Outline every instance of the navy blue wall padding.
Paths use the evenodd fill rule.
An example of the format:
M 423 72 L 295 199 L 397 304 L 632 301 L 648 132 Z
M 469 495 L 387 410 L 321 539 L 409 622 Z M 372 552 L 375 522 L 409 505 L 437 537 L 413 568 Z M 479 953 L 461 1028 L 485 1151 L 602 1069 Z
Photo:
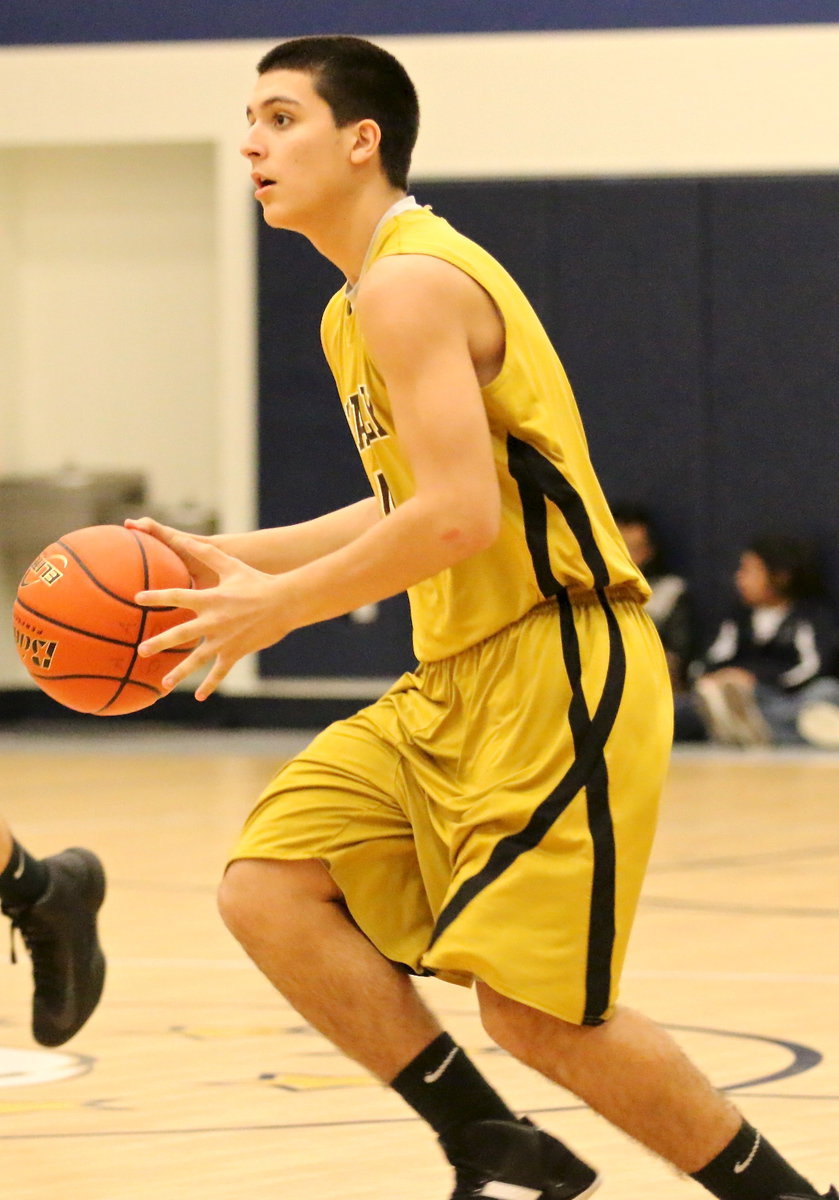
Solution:
M 705 529 L 713 560 L 730 563 L 732 548 L 758 530 L 782 528 L 796 535 L 813 536 L 824 549 L 832 595 L 839 599 L 839 340 L 836 335 L 839 312 L 839 179 L 804 178 L 768 181 L 722 181 L 709 188 L 708 237 L 713 255 L 710 304 L 712 357 L 707 402 L 709 480 L 705 506 Z
M 333 0 L 311 0 L 307 3 L 283 4 L 273 0 L 136 0 L 50 0 L 46 3 L 8 1 L 0 11 L 0 45 L 238 39 L 279 39 L 304 34 L 338 32 L 372 36 L 440 33 L 754 25 L 839 22 L 836 0 L 571 0 L 427 0 L 420 3 L 395 3 L 391 0 L 357 0 L 338 4 Z
M 836 596 L 839 585 L 839 488 L 837 482 L 839 340 L 839 178 L 741 180 L 481 181 L 417 184 L 416 196 L 497 255 L 533 301 L 566 366 L 585 422 L 593 459 L 610 502 L 630 500 L 647 504 L 657 516 L 670 564 L 690 576 L 709 632 L 731 597 L 731 577 L 740 550 L 754 534 L 775 529 L 818 539 Z M 332 381 L 321 359 L 317 330 L 323 305 L 340 279 L 300 237 L 267 229 L 260 221 L 260 493 L 263 524 L 300 520 L 368 493 Z M 264 674 L 390 674 L 410 665 L 406 605 L 389 601 L 380 624 L 357 627 L 345 619 L 294 635 L 261 657 Z

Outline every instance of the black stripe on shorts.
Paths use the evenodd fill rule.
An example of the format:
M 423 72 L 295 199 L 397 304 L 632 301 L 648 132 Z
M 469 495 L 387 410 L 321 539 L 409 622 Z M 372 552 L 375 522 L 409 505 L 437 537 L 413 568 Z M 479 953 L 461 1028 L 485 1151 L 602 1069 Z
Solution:
M 608 569 L 595 540 L 587 510 L 578 494 L 557 468 L 532 446 L 510 435 L 508 439 L 508 463 L 520 491 L 527 541 L 542 594 L 557 597 L 563 653 L 572 693 L 568 716 L 575 748 L 575 761 L 550 795 L 538 805 L 524 829 L 498 842 L 482 870 L 464 882 L 439 915 L 432 939 L 432 945 L 474 898 L 505 871 L 522 854 L 538 845 L 581 789 L 586 788 L 588 821 L 593 843 L 593 879 L 589 923 L 584 1024 L 601 1024 L 610 1000 L 611 964 L 615 933 L 616 855 L 609 799 L 609 783 L 604 751 L 622 698 L 625 676 L 625 654 L 619 626 L 602 589 L 609 583 Z M 580 655 L 572 607 L 566 592 L 551 570 L 548 546 L 547 499 L 558 505 L 576 538 L 587 566 L 592 571 L 597 595 L 606 618 L 609 638 L 609 659 L 603 691 L 593 716 L 589 715 L 583 691 Z
M 549 796 L 538 805 L 524 829 L 497 842 L 484 868 L 464 882 L 439 915 L 430 945 L 447 929 L 473 899 L 503 874 L 522 854 L 536 847 L 581 789 L 586 788 L 589 825 L 593 841 L 594 863 L 586 974 L 586 999 L 583 1024 L 599 1025 L 608 1006 L 611 987 L 611 962 L 615 928 L 615 851 L 604 749 L 612 728 L 623 691 L 625 664 L 623 646 L 616 619 L 604 597 L 603 604 L 609 630 L 610 656 L 604 688 L 593 717 L 589 717 L 582 689 L 579 650 L 570 602 L 564 593 L 558 597 L 560 624 L 565 659 L 573 691 L 569 715 L 576 753 L 574 762 Z
M 609 640 L 609 658 L 604 687 L 594 717 L 590 719 L 583 694 L 578 642 L 571 605 L 566 596 L 561 597 L 559 606 L 563 648 L 572 689 L 569 717 L 578 762 L 583 756 L 592 766 L 585 784 L 589 827 L 593 846 L 593 871 L 586 976 L 586 998 L 584 1024 L 600 1024 L 608 1007 L 611 988 L 611 963 L 615 937 L 616 855 L 613 824 L 609 799 L 609 782 L 604 750 L 620 704 L 625 680 L 625 654 L 618 623 L 607 601 L 601 594 L 601 601 L 607 623 Z M 601 713 L 605 710 L 603 733 L 595 729 Z M 592 740 L 596 744 L 589 750 Z

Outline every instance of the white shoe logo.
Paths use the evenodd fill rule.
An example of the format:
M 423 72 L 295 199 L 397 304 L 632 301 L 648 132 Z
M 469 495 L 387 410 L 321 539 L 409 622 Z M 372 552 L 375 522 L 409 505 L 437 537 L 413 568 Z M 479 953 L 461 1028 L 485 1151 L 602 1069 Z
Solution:
M 13 879 L 19 879 L 22 875 L 25 868 L 25 861 L 23 853 L 19 850 L 18 853 L 18 861 L 13 872 Z
M 741 1162 L 736 1163 L 733 1168 L 734 1173 L 739 1174 L 745 1171 L 749 1166 L 753 1160 L 757 1152 L 761 1139 L 761 1135 L 758 1131 L 755 1142 L 751 1151 L 747 1158 Z
M 518 1185 L 496 1181 L 489 1181 L 484 1187 L 479 1194 L 491 1200 L 538 1200 L 542 1195 L 542 1191 Z
M 423 1078 L 426 1083 L 430 1084 L 436 1082 L 444 1073 L 458 1052 L 459 1047 L 454 1047 L 444 1060 L 442 1064 L 435 1070 L 424 1074 Z

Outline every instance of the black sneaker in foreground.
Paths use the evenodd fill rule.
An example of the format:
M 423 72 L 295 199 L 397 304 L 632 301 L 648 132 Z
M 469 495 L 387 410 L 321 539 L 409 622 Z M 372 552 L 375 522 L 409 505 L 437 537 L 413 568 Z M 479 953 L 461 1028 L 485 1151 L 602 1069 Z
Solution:
M 829 1190 L 820 1200 L 839 1200 L 839 1194 L 833 1185 Z M 812 1198 L 789 1194 L 776 1197 L 776 1200 L 812 1200 Z
M 597 1173 L 560 1142 L 524 1118 L 520 1121 L 488 1120 L 469 1123 L 439 1142 L 456 1171 L 456 1188 L 450 1200 L 472 1200 L 479 1197 L 489 1200 L 582 1200 L 594 1192 L 600 1181 Z
M 95 1010 L 103 989 L 105 973 L 105 961 L 97 936 L 97 914 L 105 896 L 105 874 L 99 858 L 87 849 L 71 848 L 43 860 L 49 875 L 47 890 L 40 899 L 29 905 L 2 904 L 2 912 L 12 920 L 12 928 L 19 930 L 32 960 L 34 984 L 32 1027 L 35 1040 L 45 1046 L 59 1046 L 74 1036 Z

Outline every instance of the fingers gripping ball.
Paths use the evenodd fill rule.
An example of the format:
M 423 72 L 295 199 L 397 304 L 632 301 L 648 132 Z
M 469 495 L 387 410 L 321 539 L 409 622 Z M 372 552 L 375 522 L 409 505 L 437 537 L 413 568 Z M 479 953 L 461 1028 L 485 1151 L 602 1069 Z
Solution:
M 171 548 L 148 534 L 114 525 L 99 525 L 73 531 L 42 550 L 21 579 L 13 609 L 14 636 L 19 657 L 38 686 L 59 703 L 74 710 L 103 716 L 129 713 L 150 706 L 164 694 L 160 679 L 190 652 L 185 649 L 167 651 L 142 659 L 136 653 L 140 642 L 194 616 L 189 610 L 144 608 L 134 602 L 133 595 L 142 590 L 191 586 L 189 571 Z

